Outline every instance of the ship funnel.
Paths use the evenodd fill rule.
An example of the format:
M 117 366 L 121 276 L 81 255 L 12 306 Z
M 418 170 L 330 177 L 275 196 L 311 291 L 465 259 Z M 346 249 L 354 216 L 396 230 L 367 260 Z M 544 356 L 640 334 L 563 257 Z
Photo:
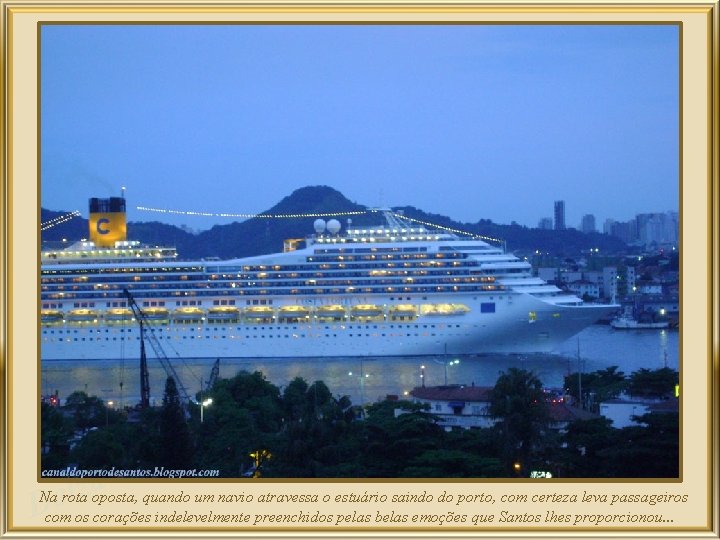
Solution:
M 108 199 L 91 198 L 89 201 L 89 235 L 90 239 L 97 247 L 114 247 L 116 242 L 125 240 L 127 235 L 126 212 L 126 206 L 124 197 L 112 197 Z

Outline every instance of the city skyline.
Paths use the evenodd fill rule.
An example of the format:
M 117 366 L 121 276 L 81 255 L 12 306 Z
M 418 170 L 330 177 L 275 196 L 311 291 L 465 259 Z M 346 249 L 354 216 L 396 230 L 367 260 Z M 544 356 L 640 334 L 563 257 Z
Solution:
M 359 204 L 374 206 L 413 206 L 469 223 L 483 219 L 535 227 L 541 218 L 552 215 L 553 200 L 566 201 L 566 226 L 577 227 L 583 215 L 593 213 L 599 225 L 609 218 L 624 222 L 639 213 L 678 211 L 678 27 L 666 25 L 392 26 L 85 26 L 43 26 L 41 57 L 41 205 L 47 209 L 86 211 L 87 198 L 115 196 L 126 186 L 130 221 L 163 221 L 201 230 L 239 218 L 173 216 L 136 210 L 137 206 L 216 214 L 261 213 L 301 186 L 327 184 Z

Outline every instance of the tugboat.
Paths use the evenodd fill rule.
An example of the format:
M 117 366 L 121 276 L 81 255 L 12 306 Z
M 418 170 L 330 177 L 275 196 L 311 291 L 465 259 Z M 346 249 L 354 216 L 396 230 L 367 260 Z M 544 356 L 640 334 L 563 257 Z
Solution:
M 638 320 L 633 314 L 631 308 L 626 308 L 622 314 L 612 320 L 609 324 L 615 329 L 667 329 L 670 325 L 668 321 L 655 321 L 651 319 L 644 321 Z

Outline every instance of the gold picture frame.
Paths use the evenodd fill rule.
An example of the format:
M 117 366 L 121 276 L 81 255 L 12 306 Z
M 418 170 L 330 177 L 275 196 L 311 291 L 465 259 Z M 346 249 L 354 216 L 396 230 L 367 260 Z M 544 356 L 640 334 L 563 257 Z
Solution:
M 2 534 L 50 537 L 71 533 L 130 536 L 177 533 L 186 535 L 275 536 L 306 534 L 343 535 L 528 535 L 553 533 L 557 536 L 661 534 L 677 538 L 692 533 L 717 536 L 718 532 L 718 212 L 718 2 L 557 3 L 469 2 L 262 2 L 221 1 L 206 5 L 196 2 L 45 2 L 2 0 L 2 116 L 3 124 L 0 250 L 2 322 L 0 337 L 2 345 L 2 457 Z M 423 483 L 390 479 L 374 482 L 265 480 L 256 484 L 234 480 L 209 483 L 194 480 L 138 482 L 41 482 L 37 475 L 38 419 L 37 385 L 39 346 L 36 303 L 39 268 L 39 239 L 38 66 L 41 25 L 71 23 L 89 24 L 271 24 L 430 24 L 678 24 L 681 29 L 681 279 L 681 410 L 682 472 L 680 480 L 616 482 L 556 480 L 537 482 L 461 480 Z M 388 502 L 370 504 L 362 509 L 373 518 L 369 524 L 348 519 L 341 523 L 303 523 L 270 519 L 253 526 L 252 522 L 214 523 L 199 521 L 155 522 L 155 515 L 177 510 L 184 517 L 220 511 L 216 505 L 202 502 L 202 495 L 253 494 L 254 503 L 234 504 L 231 512 L 260 514 L 258 498 L 266 494 L 305 494 L 318 497 L 318 503 L 276 502 L 261 509 L 268 516 L 294 516 L 301 512 L 349 516 L 359 508 L 335 501 L 337 497 L 354 491 L 388 496 Z M 375 515 L 420 515 L 429 511 L 423 502 L 391 504 L 393 494 L 419 493 L 427 490 L 437 497 L 444 492 L 491 493 L 497 496 L 494 524 L 393 522 L 373 519 Z M 660 522 L 625 518 L 585 520 L 576 526 L 499 521 L 501 495 L 530 495 L 527 501 L 512 502 L 514 513 L 561 511 L 599 516 L 663 515 Z M 601 501 L 601 495 L 679 494 L 686 501 L 664 504 L 661 512 L 652 506 L 629 502 L 611 506 Z M 552 492 L 594 496 L 571 510 L 561 502 L 532 501 L 532 495 Z M 163 506 L 142 504 L 145 494 L 182 492 L 190 501 Z M 137 503 L 97 503 L 121 491 L 135 496 Z M 457 515 L 459 507 L 447 503 L 436 514 Z M 63 496 L 82 492 L 90 495 L 85 503 Z M 127 516 L 126 522 L 101 517 L 111 515 Z M 481 514 L 483 509 L 461 510 L 465 514 Z M 150 522 L 138 521 L 140 515 L 149 515 Z M 69 523 L 56 516 L 71 516 Z

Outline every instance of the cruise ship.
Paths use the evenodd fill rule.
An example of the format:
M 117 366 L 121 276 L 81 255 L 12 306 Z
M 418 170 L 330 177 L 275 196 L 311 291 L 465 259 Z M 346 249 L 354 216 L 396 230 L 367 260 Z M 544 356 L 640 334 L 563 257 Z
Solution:
M 168 356 L 191 358 L 296 358 L 409 356 L 549 352 L 587 326 L 617 310 L 619 306 L 587 303 L 534 276 L 530 265 L 491 242 L 445 229 L 420 225 L 388 209 L 372 210 L 384 224 L 373 227 L 343 227 L 337 219 L 317 219 L 307 239 L 286 241 L 283 252 L 229 260 L 180 260 L 174 248 L 148 247 L 127 239 L 124 196 L 90 200 L 89 239 L 64 249 L 41 251 L 39 323 L 42 361 L 127 359 L 139 356 L 140 329 L 124 291 L 128 291 L 142 311 L 149 328 Z

